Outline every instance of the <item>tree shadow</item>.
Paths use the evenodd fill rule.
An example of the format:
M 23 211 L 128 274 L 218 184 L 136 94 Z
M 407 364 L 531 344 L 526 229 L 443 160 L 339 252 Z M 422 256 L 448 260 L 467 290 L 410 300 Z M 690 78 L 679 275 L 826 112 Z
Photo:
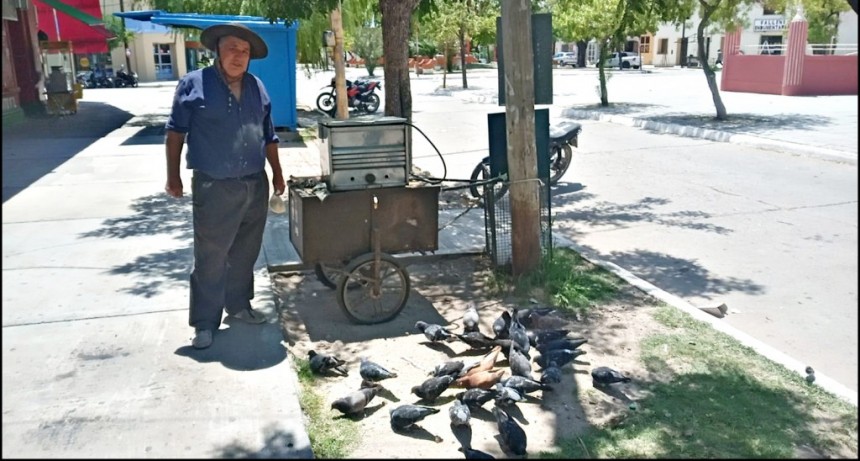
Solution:
M 87 148 L 92 144 L 124 124 L 134 116 L 130 113 L 104 103 L 80 101 L 76 114 L 60 116 L 40 115 L 27 116 L 22 122 L 8 126 L 4 123 L 2 129 L 3 136 L 2 147 L 2 182 L 3 186 L 2 199 L 4 203 Z
M 264 437 L 263 446 L 259 448 L 245 446 L 238 442 L 234 441 L 213 450 L 212 458 L 246 458 L 255 459 L 312 458 L 313 456 L 310 446 L 297 447 L 296 435 L 291 431 L 280 428 L 272 424 L 263 429 Z

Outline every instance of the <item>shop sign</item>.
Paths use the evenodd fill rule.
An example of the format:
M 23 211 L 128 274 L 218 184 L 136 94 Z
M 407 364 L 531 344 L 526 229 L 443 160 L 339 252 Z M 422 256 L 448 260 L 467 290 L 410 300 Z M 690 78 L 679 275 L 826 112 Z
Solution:
M 754 32 L 784 31 L 786 27 L 786 21 L 784 16 L 766 16 L 754 19 Z

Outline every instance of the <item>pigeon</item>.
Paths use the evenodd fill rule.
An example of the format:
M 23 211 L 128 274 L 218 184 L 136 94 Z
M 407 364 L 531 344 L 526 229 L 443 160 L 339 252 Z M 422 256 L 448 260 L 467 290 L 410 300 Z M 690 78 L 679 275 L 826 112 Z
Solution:
M 415 424 L 430 415 L 441 411 L 437 408 L 419 405 L 405 404 L 389 410 L 391 427 L 395 430 L 402 429 L 409 429 L 413 428 Z
M 454 333 L 454 336 L 463 342 L 467 344 L 473 349 L 489 349 L 496 345 L 496 343 L 493 338 L 488 337 L 479 331 L 475 330 L 467 333 L 461 334 Z
M 357 391 L 353 391 L 345 396 L 335 400 L 331 403 L 331 408 L 337 410 L 346 415 L 358 413 L 364 410 L 369 403 L 377 394 L 380 389 L 380 386 L 364 387 Z
M 564 349 L 556 349 L 547 351 L 536 358 L 535 361 L 541 368 L 546 368 L 550 362 L 555 362 L 558 367 L 561 367 L 572 361 L 578 356 L 586 354 L 586 351 L 578 349 L 574 350 Z
M 507 414 L 504 410 L 497 406 L 495 406 L 492 411 L 496 418 L 501 441 L 511 453 L 522 456 L 526 455 L 527 441 L 526 434 L 516 421 Z
M 459 377 L 463 371 L 465 366 L 463 361 L 447 361 L 441 364 L 437 365 L 431 373 L 434 377 L 438 377 L 447 375 L 450 376 Z
M 554 308 L 544 307 L 539 307 L 535 308 L 526 308 L 518 310 L 517 317 L 518 321 L 527 328 L 538 328 L 535 324 L 539 322 L 541 317 L 552 316 L 557 312 Z
M 465 459 L 496 459 L 495 457 L 485 452 L 478 450 L 473 449 L 469 447 L 459 447 L 457 451 L 463 452 L 465 456 Z
M 587 343 L 587 339 L 584 338 L 570 339 L 563 338 L 546 342 L 543 342 L 535 346 L 537 350 L 543 353 L 549 350 L 564 349 L 574 350 Z
M 515 375 L 502 380 L 501 382 L 505 387 L 509 387 L 514 389 L 521 394 L 527 394 L 538 390 L 551 391 L 552 387 L 535 380 L 526 378 L 521 376 L 515 376 Z
M 810 384 L 814 383 L 816 379 L 814 370 L 811 366 L 807 366 L 805 369 L 806 374 L 807 374 L 805 378 L 808 383 Z
M 517 320 L 518 309 L 514 307 L 513 316 L 509 330 L 510 339 L 517 345 L 522 352 L 527 354 L 529 352 L 530 344 L 528 340 L 526 328 Z
M 517 402 L 525 400 L 525 399 L 516 389 L 502 385 L 501 383 L 497 383 L 494 387 L 498 393 L 494 398 L 497 406 L 508 406 L 516 404 Z
M 325 374 L 332 370 L 334 370 L 347 377 L 348 373 L 347 370 L 342 367 L 347 363 L 332 355 L 328 355 L 315 352 L 313 349 L 308 352 L 309 363 L 311 371 L 316 374 Z
M 510 368 L 512 375 L 517 375 L 532 379 L 531 371 L 532 372 L 530 360 L 526 354 L 522 353 L 516 343 L 511 343 L 510 350 L 508 357 Z
M 605 386 L 615 383 L 624 382 L 630 382 L 631 378 L 625 376 L 620 372 L 608 367 L 603 366 L 595 368 L 591 372 L 594 385 Z
M 465 404 L 472 409 L 478 408 L 488 401 L 494 398 L 498 393 L 496 390 L 492 389 L 470 388 L 463 392 L 456 394 L 456 399 Z
M 464 376 L 470 375 L 484 371 L 488 371 L 493 369 L 497 360 L 498 355 L 502 348 L 501 346 L 496 346 L 478 362 L 477 366 L 467 370 L 463 375 Z
M 479 321 L 480 319 L 476 307 L 473 303 L 470 303 L 463 317 L 463 321 L 464 333 L 473 332 L 478 331 L 479 327 Z
M 527 334 L 530 344 L 536 347 L 539 344 L 550 341 L 565 338 L 570 331 L 569 329 L 540 330 L 534 329 L 536 330 L 528 330 Z
M 503 311 L 503 312 L 494 322 L 492 326 L 496 339 L 505 339 L 509 338 L 509 329 L 511 322 L 511 315 L 507 311 Z
M 450 331 L 437 324 L 429 324 L 423 321 L 419 321 L 415 323 L 415 328 L 422 332 L 431 342 L 435 342 L 443 340 L 449 341 L 453 339 L 454 337 Z
M 458 387 L 473 388 L 478 387 L 484 389 L 488 389 L 496 383 L 500 381 L 505 372 L 503 369 L 492 371 L 483 371 L 459 378 L 450 385 L 453 387 Z
M 561 381 L 562 374 L 561 370 L 554 361 L 550 361 L 549 366 L 543 369 L 540 380 L 541 384 L 549 384 L 560 383 Z
M 466 426 L 470 425 L 470 419 L 471 413 L 468 405 L 459 400 L 454 400 L 452 406 L 449 407 L 449 416 L 452 426 Z
M 454 377 L 446 375 L 439 377 L 433 377 L 426 380 L 420 385 L 411 387 L 412 393 L 426 401 L 431 402 L 440 396 L 450 385 L 454 381 Z
M 363 379 L 370 382 L 377 382 L 386 379 L 398 377 L 396 373 L 391 372 L 378 364 L 368 360 L 367 358 L 360 358 L 360 374 Z

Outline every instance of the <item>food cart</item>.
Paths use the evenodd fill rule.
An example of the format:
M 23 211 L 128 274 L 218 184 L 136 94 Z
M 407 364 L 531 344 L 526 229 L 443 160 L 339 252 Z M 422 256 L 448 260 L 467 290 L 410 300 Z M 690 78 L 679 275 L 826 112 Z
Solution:
M 47 98 L 47 110 L 50 115 L 62 115 L 73 114 L 77 112 L 77 101 L 82 95 L 82 89 L 75 81 L 75 69 L 72 43 L 68 41 L 41 41 L 40 46 L 42 59 L 44 82 Z

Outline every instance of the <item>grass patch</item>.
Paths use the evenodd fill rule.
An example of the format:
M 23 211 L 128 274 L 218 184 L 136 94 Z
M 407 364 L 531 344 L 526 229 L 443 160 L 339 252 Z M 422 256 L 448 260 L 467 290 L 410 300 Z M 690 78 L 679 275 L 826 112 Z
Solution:
M 354 421 L 344 418 L 335 418 L 338 414 L 330 409 L 330 402 L 326 402 L 320 394 L 315 391 L 316 378 L 310 370 L 308 360 L 294 357 L 294 364 L 300 384 L 299 403 L 307 418 L 307 429 L 314 457 L 325 459 L 344 458 L 350 454 L 350 448 L 359 440 L 359 429 Z
M 562 441 L 560 453 L 544 453 L 544 457 L 657 458 L 791 458 L 819 455 L 842 457 L 857 457 L 858 412 L 856 408 L 816 386 L 810 385 L 801 377 L 740 344 L 732 338 L 670 306 L 662 305 L 654 314 L 655 318 L 670 329 L 668 333 L 649 336 L 641 343 L 641 359 L 652 379 L 638 383 L 649 395 L 638 402 L 638 409 L 627 411 L 621 424 L 596 428 L 576 439 Z
M 487 281 L 487 286 L 497 293 L 505 292 L 510 286 L 515 296 L 532 297 L 558 308 L 576 313 L 586 314 L 595 304 L 608 299 L 615 295 L 623 280 L 610 272 L 585 260 L 576 252 L 566 248 L 555 248 L 551 256 L 544 253 L 538 270 L 515 280 L 510 275 L 496 271 Z

